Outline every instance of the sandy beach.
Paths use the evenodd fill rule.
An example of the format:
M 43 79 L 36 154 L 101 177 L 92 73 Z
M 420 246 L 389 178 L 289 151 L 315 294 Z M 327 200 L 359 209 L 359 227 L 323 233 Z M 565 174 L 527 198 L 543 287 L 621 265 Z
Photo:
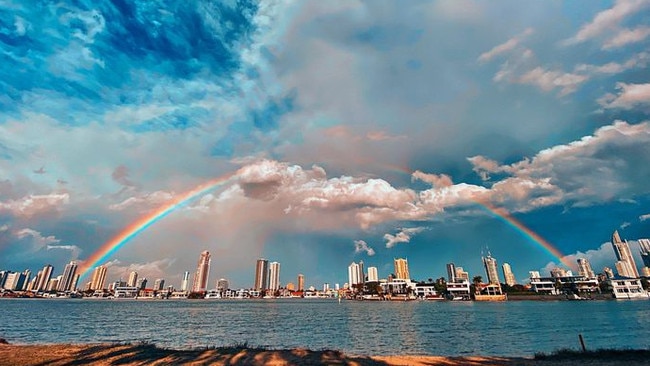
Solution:
M 585 359 L 554 359 L 512 358 L 471 356 L 467 357 L 415 356 L 360 356 L 346 355 L 337 351 L 325 350 L 315 351 L 302 349 L 284 350 L 271 350 L 229 347 L 215 349 L 193 350 L 174 350 L 161 348 L 148 344 L 123 345 L 117 344 L 53 345 L 20 345 L 0 344 L 0 365 L 88 365 L 194 365 L 269 365 L 273 366 L 290 365 L 390 365 L 398 366 L 463 365 L 487 366 L 492 365 L 608 365 L 633 365 L 650 364 L 648 358 L 610 357 L 603 359 L 589 357 Z

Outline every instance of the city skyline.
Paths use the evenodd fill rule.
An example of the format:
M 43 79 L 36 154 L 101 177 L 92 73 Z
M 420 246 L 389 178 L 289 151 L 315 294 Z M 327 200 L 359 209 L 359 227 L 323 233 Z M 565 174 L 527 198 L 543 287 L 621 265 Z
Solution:
M 105 264 L 107 279 L 127 278 L 132 271 L 152 282 L 161 277 L 179 287 L 186 271 L 195 274 L 196 255 L 205 249 L 213 254 L 209 284 L 223 277 L 239 288 L 251 285 L 251 263 L 260 258 L 276 258 L 285 273 L 303 273 L 311 284 L 342 282 L 347 264 L 363 262 L 384 274 L 395 272 L 393 258 L 408 258 L 413 278 L 443 277 L 447 262 L 461 263 L 469 274 L 482 273 L 481 248 L 489 247 L 502 263 L 510 263 L 515 279 L 525 279 L 529 270 L 544 272 L 561 265 L 578 272 L 577 258 L 586 258 L 597 273 L 606 265 L 616 271 L 616 254 L 625 254 L 618 267 L 623 273 L 643 261 L 637 239 L 650 237 L 650 119 L 650 55 L 645 20 L 650 11 L 649 1 L 584 1 L 530 4 L 513 1 L 423 1 L 406 5 L 396 2 L 218 2 L 209 7 L 194 2 L 179 10 L 140 0 L 117 6 L 106 0 L 32 7 L 22 1 L 10 0 L 0 5 L 4 41 L 0 42 L 6 65 L 0 72 L 0 268 L 29 269 L 37 287 L 47 286 L 52 274 L 37 275 L 48 262 L 59 272 L 75 261 L 81 284 L 91 281 L 96 266 Z M 615 229 L 630 249 L 613 251 L 609 239 Z M 75 279 L 62 273 L 61 287 Z M 503 12 L 517 21 L 501 23 Z

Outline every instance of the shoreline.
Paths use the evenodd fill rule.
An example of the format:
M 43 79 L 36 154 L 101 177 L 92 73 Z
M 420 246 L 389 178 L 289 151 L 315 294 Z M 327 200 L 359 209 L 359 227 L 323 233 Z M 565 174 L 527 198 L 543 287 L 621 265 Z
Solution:
M 575 351 L 561 351 L 557 354 L 547 355 L 532 355 L 528 357 L 466 356 L 400 355 L 384 356 L 365 356 L 347 355 L 335 350 L 310 350 L 301 348 L 289 349 L 271 349 L 250 347 L 246 344 L 227 347 L 181 350 L 162 348 L 149 343 L 129 344 L 94 343 L 90 344 L 44 344 L 40 345 L 10 344 L 0 342 L 0 366 L 9 365 L 78 365 L 82 364 L 105 365 L 115 364 L 126 365 L 244 365 L 333 365 L 382 366 L 467 365 L 520 365 L 524 366 L 583 365 L 609 366 L 650 364 L 650 351 L 636 350 L 605 350 L 583 353 Z

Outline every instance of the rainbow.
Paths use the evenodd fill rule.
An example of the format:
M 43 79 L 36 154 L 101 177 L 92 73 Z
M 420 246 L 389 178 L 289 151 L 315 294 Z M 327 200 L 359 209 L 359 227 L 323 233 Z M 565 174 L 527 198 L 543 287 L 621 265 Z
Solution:
M 90 269 L 106 261 L 125 244 L 145 230 L 149 227 L 165 217 L 175 210 L 201 195 L 206 193 L 226 183 L 233 177 L 234 172 L 206 182 L 190 190 L 179 195 L 146 215 L 141 217 L 126 227 L 115 236 L 105 243 L 88 258 L 81 266 L 81 279 L 89 273 Z
M 573 268 L 574 267 L 557 248 L 519 221 L 504 209 L 495 207 L 486 202 L 473 201 L 484 208 L 511 227 L 533 242 L 536 243 L 560 262 L 569 268 Z
M 472 200 L 472 201 L 492 214 L 531 241 L 541 247 L 553 257 L 569 268 L 573 268 L 574 267 L 557 248 L 540 236 L 514 217 L 504 209 L 495 207 L 487 202 L 476 200 Z M 412 175 L 413 171 L 407 167 L 395 166 L 387 166 L 388 168 Z

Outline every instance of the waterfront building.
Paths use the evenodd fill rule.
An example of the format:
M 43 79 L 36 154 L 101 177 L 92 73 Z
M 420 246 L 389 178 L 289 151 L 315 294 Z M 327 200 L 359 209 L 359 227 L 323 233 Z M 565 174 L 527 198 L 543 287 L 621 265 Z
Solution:
M 76 274 L 77 268 L 77 264 L 75 261 L 71 261 L 70 263 L 66 265 L 64 271 L 63 276 L 61 280 L 58 284 L 57 290 L 63 292 L 67 291 L 71 291 L 74 284 L 73 282 Z
M 465 271 L 464 271 L 463 267 L 456 267 L 455 269 L 455 273 L 456 281 L 462 280 L 469 281 L 469 273 Z
M 29 282 L 26 287 L 26 291 L 35 291 L 38 281 L 38 273 L 37 276 L 36 276 L 30 281 Z
M 302 274 L 298 274 L 297 283 L 297 287 L 298 291 L 304 291 L 304 275 Z
M 565 276 L 560 276 L 540 277 L 538 271 L 530 271 L 530 279 L 531 290 L 538 293 L 554 295 L 558 295 L 562 293 L 572 293 L 579 292 L 586 293 L 597 292 L 599 289 L 599 283 L 596 277 L 589 278 L 589 277 L 580 275 L 578 276 L 569 275 Z
M 19 292 L 23 288 L 25 281 L 26 277 L 24 273 L 14 272 L 5 272 L 4 284 L 2 288 L 14 291 L 18 290 Z
M 49 284 L 51 277 L 53 269 L 53 266 L 48 264 L 42 269 L 40 273 L 38 285 L 36 287 L 36 291 L 42 291 L 46 290 Z
M 516 280 L 513 273 L 512 274 L 511 266 L 507 263 L 503 263 L 502 268 L 504 276 L 505 283 L 509 286 L 513 286 L 516 284 Z
M 45 289 L 46 292 L 56 291 L 58 287 L 58 285 L 62 278 L 62 275 L 60 275 L 55 278 L 51 278 L 47 285 Z
M 268 283 L 269 285 L 268 276 L 268 260 L 262 258 L 257 260 L 256 264 L 255 275 L 255 280 L 253 288 L 256 290 L 260 291 L 268 289 Z
M 274 291 L 275 291 L 279 290 L 280 286 L 280 263 L 278 262 L 271 262 L 269 265 L 269 290 Z
M 106 274 L 107 270 L 106 266 L 102 265 L 100 265 L 95 268 L 93 272 L 91 284 L 90 289 L 93 290 L 103 290 L 106 278 Z
M 348 267 L 348 276 L 349 282 L 348 282 L 351 288 L 354 288 L 355 285 L 362 283 L 361 280 L 362 273 L 360 273 L 360 268 L 358 263 L 352 262 Z
M 408 260 L 403 258 L 395 258 L 394 260 L 395 276 L 396 279 L 410 279 L 410 276 L 408 264 Z
M 650 239 L 644 239 L 646 238 L 642 239 L 638 239 L 638 243 L 640 247 L 641 256 L 645 267 L 650 267 Z
M 377 267 L 371 266 L 372 267 L 368 267 L 368 281 L 371 282 L 378 282 L 379 280 Z
M 136 271 L 132 271 L 129 276 L 127 283 L 127 286 L 130 287 L 136 287 L 138 277 L 138 273 Z
M 361 260 L 360 259 L 359 266 L 359 273 L 360 283 L 364 284 L 366 282 L 365 271 L 364 262 Z
M 294 283 L 290 282 L 288 284 L 287 282 L 286 289 L 290 291 L 295 291 L 296 288 Z
M 25 277 L 22 288 L 20 290 L 24 291 L 26 290 L 30 280 L 31 274 L 31 270 L 27 269 L 24 272 L 23 270 L 23 274 Z
M 609 283 L 612 289 L 613 296 L 617 299 L 634 299 L 639 298 L 648 299 L 650 295 L 647 291 L 643 289 L 640 279 L 636 278 L 614 278 L 609 280 Z
M 0 288 L 4 288 L 3 287 L 6 281 L 8 273 L 10 272 L 6 271 L 0 271 Z
M 70 291 L 77 291 L 79 280 L 81 275 L 82 274 L 76 273 L 73 278 L 73 280 L 71 286 Z
M 227 279 L 221 278 L 217 281 L 217 285 L 216 288 L 221 291 L 225 291 L 229 289 L 229 282 Z
M 447 282 L 446 287 L 447 285 L 447 292 L 449 293 L 452 300 L 469 300 L 471 292 L 470 291 L 470 283 L 467 279 L 457 278 L 455 282 Z
M 141 290 L 145 290 L 147 285 L 148 281 L 146 277 L 143 278 L 139 279 L 138 280 L 136 286 L 137 287 Z
M 452 283 L 456 281 L 456 268 L 454 264 L 455 263 L 448 263 L 447 265 L 446 263 L 447 275 L 448 275 L 447 280 L 448 282 L 452 282 Z
M 643 267 L 642 268 L 641 275 L 644 277 L 650 277 L 650 267 L 646 266 L 645 266 Z
M 487 279 L 489 284 L 501 284 L 498 276 L 497 263 L 496 259 L 491 256 L 490 251 L 486 257 L 481 257 L 486 271 Z
M 165 279 L 159 278 L 154 281 L 153 290 L 156 291 L 161 291 L 164 289 Z M 125 287 L 127 286 L 123 286 L 123 283 L 121 283 L 119 287 Z
M 185 270 L 181 284 L 181 291 L 186 292 L 188 291 L 189 284 L 190 272 Z
M 579 258 L 577 259 L 578 267 L 578 274 L 581 276 L 589 278 L 596 278 L 596 276 L 594 272 L 591 267 L 590 262 L 585 258 Z
M 210 267 L 211 257 L 210 253 L 206 250 L 201 253 L 199 258 L 195 275 L 192 287 L 192 292 L 201 292 L 206 291 L 208 285 L 209 271 Z
M 621 240 L 620 236 L 617 230 L 613 233 L 611 242 L 618 262 L 616 264 L 617 271 L 619 276 L 623 277 L 632 278 L 638 278 L 639 274 L 633 257 L 630 250 L 628 243 L 625 241 Z

